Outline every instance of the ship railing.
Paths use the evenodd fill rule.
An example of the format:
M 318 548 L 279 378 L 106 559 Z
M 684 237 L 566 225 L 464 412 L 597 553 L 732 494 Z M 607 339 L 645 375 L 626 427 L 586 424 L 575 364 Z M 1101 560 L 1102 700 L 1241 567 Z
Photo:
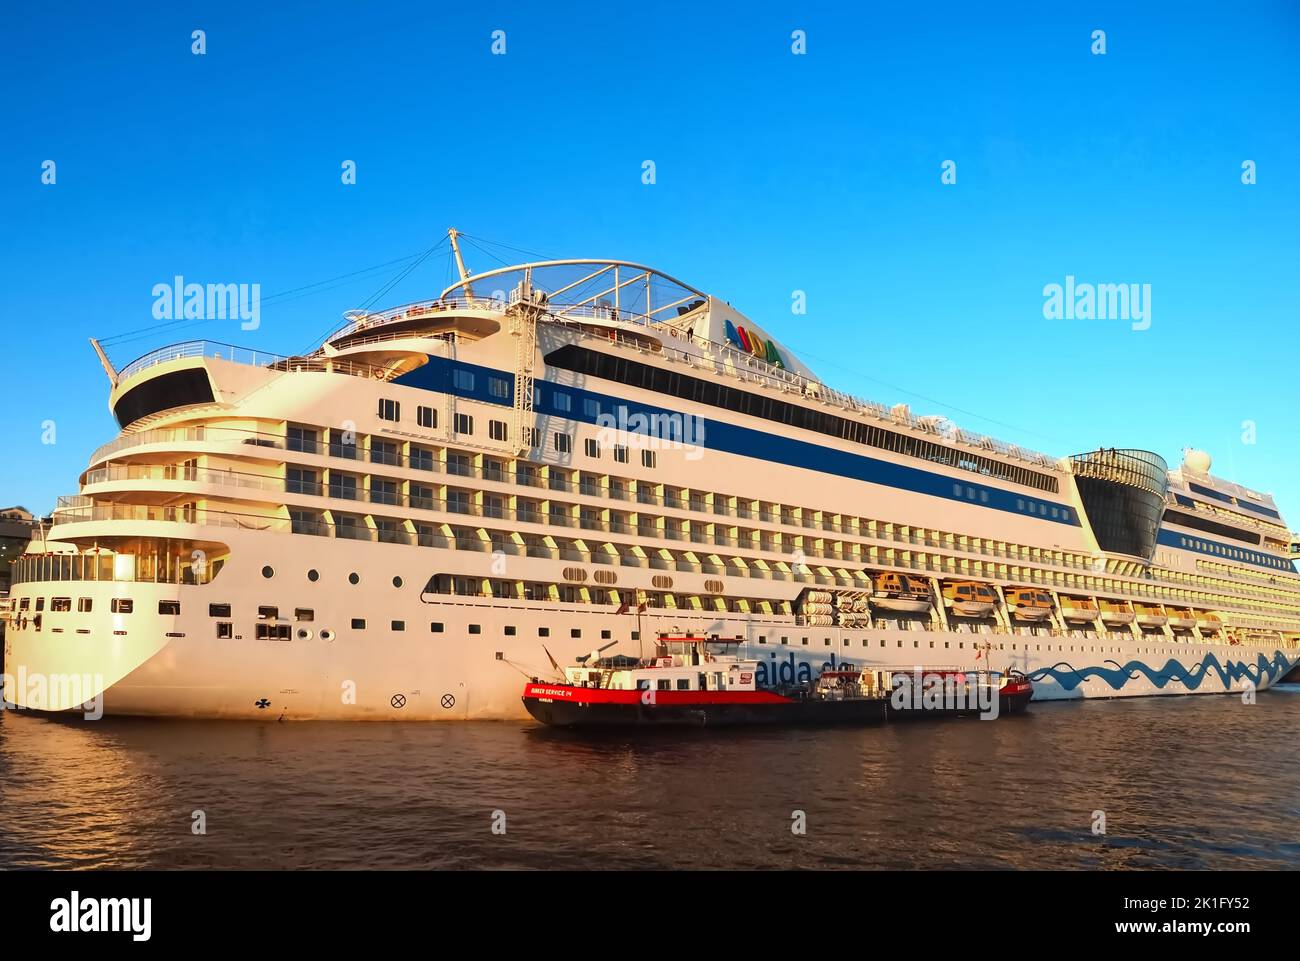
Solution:
M 1048 455 L 957 428 L 947 433 L 939 431 L 931 420 L 831 388 L 820 381 L 774 365 L 730 345 L 721 344 L 668 328 L 656 327 L 658 333 L 670 332 L 700 349 L 689 351 L 665 343 L 651 347 L 634 337 L 621 336 L 616 329 L 598 333 L 576 325 L 573 330 L 580 337 L 601 342 L 613 342 L 651 357 L 659 357 L 699 369 L 710 374 L 721 374 L 759 385 L 790 392 L 895 426 L 902 425 L 946 441 L 959 443 L 985 455 L 990 453 L 1050 470 L 1058 470 L 1058 461 Z M 552 316 L 563 324 L 568 318 Z
M 403 522 L 382 518 L 374 519 L 375 527 L 360 523 L 329 524 L 317 519 L 258 514 L 243 514 L 185 507 L 95 503 L 87 506 L 79 504 L 59 510 L 54 527 L 90 521 L 158 521 L 263 531 L 276 531 L 341 537 L 392 543 L 455 547 L 462 550 L 491 551 L 495 542 L 479 538 L 445 537 L 414 524 L 414 531 Z M 699 573 L 706 572 L 726 573 L 727 569 L 711 563 L 680 559 L 671 561 L 652 556 L 648 561 L 651 568 Z M 567 546 L 558 548 L 545 548 L 545 556 L 601 564 L 614 564 L 612 556 L 603 551 L 592 551 Z M 837 586 L 837 579 L 819 572 L 798 574 L 771 568 L 764 575 L 768 579 Z M 1019 579 L 1040 583 L 1047 588 L 1070 589 L 1048 573 L 1035 571 Z M 1167 604 L 1175 602 L 1152 586 L 1141 589 L 1137 584 L 1120 593 L 1149 597 Z M 1057 629 L 1018 624 L 1010 632 L 1032 636 Z M 906 569 L 932 569 L 934 565 L 922 563 L 896 564 Z M 544 556 L 535 553 L 536 544 L 525 549 L 528 556 Z M 1253 615 L 1247 608 L 1240 614 Z M 1201 603 L 1189 597 L 1187 603 Z M 50 538 L 58 539 L 52 528 Z M 1068 630 L 1059 636 L 1071 636 Z
M 117 373 L 119 383 L 141 371 L 165 362 L 192 357 L 208 357 L 225 359 L 261 366 L 284 359 L 282 355 L 248 349 L 226 344 L 204 340 L 197 340 L 170 345 L 153 350 L 130 362 Z
M 119 386 L 132 376 L 157 365 L 175 360 L 195 357 L 223 360 L 239 364 L 291 372 L 316 371 L 341 373 L 381 380 L 388 373 L 386 368 L 342 359 L 330 358 L 315 354 L 307 356 L 291 356 L 212 341 L 199 340 L 179 343 L 156 349 L 132 361 L 118 372 L 117 382 Z

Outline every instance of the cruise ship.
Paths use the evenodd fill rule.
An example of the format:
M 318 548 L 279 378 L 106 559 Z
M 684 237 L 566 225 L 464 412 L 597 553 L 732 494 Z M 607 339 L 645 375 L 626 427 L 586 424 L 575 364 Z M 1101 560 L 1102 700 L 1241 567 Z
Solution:
M 166 346 L 117 370 L 101 349 L 119 434 L 91 454 L 75 495 L 60 497 L 51 526 L 14 565 L 12 594 L 5 606 L 6 699 L 18 708 L 69 712 L 96 698 L 108 714 L 225 718 L 447 720 L 524 718 L 522 686 L 591 651 L 645 655 L 660 635 L 738 638 L 764 685 L 803 681 L 831 669 L 927 665 L 1018 670 L 1032 678 L 1037 699 L 1217 693 L 1267 689 L 1300 661 L 1300 583 L 1291 536 L 1272 497 L 1213 475 L 1209 455 L 1190 450 L 1173 470 L 1155 453 L 1126 447 L 1052 457 L 832 389 L 778 339 L 726 302 L 644 265 L 604 259 L 540 261 L 471 274 L 451 233 L 460 279 L 434 299 L 381 311 L 354 312 L 310 354 L 283 357 L 206 341 Z

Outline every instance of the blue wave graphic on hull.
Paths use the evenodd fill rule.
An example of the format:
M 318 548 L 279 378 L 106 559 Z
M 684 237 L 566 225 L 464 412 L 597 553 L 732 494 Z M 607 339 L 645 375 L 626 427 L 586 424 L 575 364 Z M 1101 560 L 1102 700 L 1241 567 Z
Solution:
M 1112 660 L 1104 662 L 1115 667 L 1095 666 L 1076 668 L 1067 662 L 1059 662 L 1051 667 L 1035 670 L 1027 675 L 1032 682 L 1050 678 L 1066 690 L 1073 690 L 1091 677 L 1101 678 L 1114 690 L 1119 690 L 1129 681 L 1144 676 L 1161 690 L 1172 682 L 1181 682 L 1188 690 L 1197 690 L 1207 675 L 1213 671 L 1226 689 L 1235 681 L 1249 679 L 1257 688 L 1266 674 L 1270 682 L 1287 673 L 1292 665 L 1280 650 L 1271 661 L 1261 653 L 1253 665 L 1240 661 L 1222 664 L 1213 653 L 1207 653 L 1203 659 L 1189 669 L 1175 659 L 1170 659 L 1162 670 L 1157 670 L 1141 661 L 1131 661 L 1123 666 Z

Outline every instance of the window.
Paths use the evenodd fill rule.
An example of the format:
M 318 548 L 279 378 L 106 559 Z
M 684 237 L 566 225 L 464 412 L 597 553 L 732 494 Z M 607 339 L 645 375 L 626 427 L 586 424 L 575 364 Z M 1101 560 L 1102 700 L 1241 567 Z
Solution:
M 268 565 L 263 567 L 261 572 L 263 577 L 267 579 L 271 579 L 274 575 L 274 569 Z
M 556 452 L 566 454 L 571 452 L 572 438 L 569 434 L 561 432 L 555 432 L 553 436 L 553 445 Z
M 571 638 L 581 638 L 581 630 L 577 628 L 573 628 L 570 632 Z
M 378 405 L 378 415 L 381 420 L 396 422 L 400 421 L 400 406 L 399 402 L 387 399 L 380 399 Z
M 495 441 L 501 441 L 503 442 L 508 440 L 508 426 L 504 421 L 489 420 L 489 430 L 490 438 Z
M 112 613 L 123 614 L 128 614 L 133 612 L 133 600 L 124 598 L 113 598 L 110 607 Z
M 550 637 L 550 629 L 546 627 L 538 627 L 538 637 Z
M 334 498 L 356 500 L 358 486 L 356 477 L 331 471 L 329 482 L 329 495 Z
M 504 629 L 505 636 L 516 636 L 516 626 L 507 625 Z
M 418 426 L 426 428 L 436 428 L 437 424 L 436 412 L 432 407 L 426 406 L 417 406 L 417 422 Z
M 862 420 L 840 417 L 819 408 L 780 400 L 736 388 L 716 381 L 687 376 L 675 370 L 659 368 L 574 345 L 566 345 L 547 354 L 544 359 L 548 365 L 665 394 L 866 445 L 893 451 L 1055 493 L 1060 489 L 1055 476 L 885 429 Z
M 358 443 L 356 433 L 351 430 L 344 430 L 332 429 L 330 433 L 329 452 L 331 456 L 352 459 L 358 459 Z
M 315 582 L 319 579 L 319 575 L 318 571 L 314 569 L 310 569 L 307 573 L 307 577 L 310 582 Z
M 351 618 L 351 628 L 355 630 L 364 630 L 366 626 L 366 622 L 364 618 Z
M 569 412 L 572 408 L 572 399 L 570 395 L 564 392 L 558 391 L 553 391 L 553 405 L 557 411 L 564 412 Z
M 261 640 L 290 641 L 290 625 L 286 624 L 277 624 L 259 623 L 256 627 L 255 635 L 256 639 Z
M 410 450 L 409 465 L 412 469 L 427 471 L 434 471 L 434 452 L 428 449 L 412 446 Z
M 401 620 L 392 620 L 390 626 L 392 631 L 405 631 L 405 622 Z
M 290 493 L 321 495 L 320 475 L 317 471 L 299 467 L 289 467 L 286 472 L 286 491 Z
M 601 631 L 601 639 L 607 640 L 611 638 L 612 632 L 606 628 Z
M 286 446 L 288 450 L 315 454 L 317 452 L 318 434 L 316 430 L 302 426 L 290 425 L 287 429 L 287 441 Z
M 160 600 L 158 603 L 158 613 L 161 615 L 168 615 L 177 616 L 181 614 L 180 602 L 177 600 Z
M 473 417 L 467 414 L 457 413 L 454 416 L 454 429 L 457 434 L 473 434 Z
M 459 368 L 453 371 L 453 385 L 459 391 L 473 391 L 475 380 L 474 374 L 467 370 Z
M 676 686 L 677 690 L 690 690 L 690 681 L 686 678 L 679 678 L 676 682 Z
M 527 427 L 522 428 L 522 440 L 525 447 L 532 449 L 536 449 L 539 444 L 539 432 L 537 428 Z
M 409 487 L 408 501 L 410 507 L 429 510 L 435 509 L 435 493 L 433 487 L 411 483 Z
M 587 438 L 584 442 L 586 456 L 592 458 L 600 458 L 600 448 L 599 441 L 593 438 Z
M 324 536 L 328 536 L 328 528 L 323 519 L 323 515 L 318 512 L 291 508 L 289 512 L 290 516 L 292 533 Z
M 209 617 L 231 617 L 231 605 L 227 603 L 209 603 Z
M 600 415 L 600 406 L 598 401 L 594 399 L 588 398 L 583 400 L 583 410 L 585 417 L 594 419 Z
M 229 639 L 233 638 L 233 625 L 229 622 L 218 622 L 216 625 L 216 637 L 219 639 Z
M 310 609 L 296 608 L 294 616 L 295 621 L 302 621 L 309 622 L 314 621 L 314 610 Z
M 641 459 L 643 467 L 649 468 L 653 469 L 656 465 L 656 452 L 647 449 L 641 451 Z
M 51 599 L 51 612 L 71 612 L 71 597 L 55 597 Z
M 93 599 L 89 597 L 82 597 L 78 599 L 78 611 L 84 613 L 91 612 L 93 608 Z
M 469 634 L 474 635 L 481 634 L 481 625 L 475 624 L 470 624 L 468 630 Z
M 394 505 L 399 503 L 398 483 L 396 480 L 376 477 L 372 477 L 370 483 L 370 500 L 374 503 Z
M 259 620 L 271 620 L 278 619 L 278 607 L 274 606 L 258 606 L 258 616 Z
M 495 376 L 488 376 L 488 389 L 491 397 L 501 400 L 509 399 L 511 392 L 510 387 L 510 383 L 506 378 Z
M 372 463 L 377 463 L 396 466 L 400 465 L 400 455 L 397 443 L 372 439 L 370 451 L 370 459 Z
M 629 459 L 629 450 L 627 446 L 623 445 L 614 445 L 613 452 L 614 460 L 619 463 L 627 463 Z
M 430 629 L 431 633 L 444 633 L 444 624 L 441 622 L 430 622 Z

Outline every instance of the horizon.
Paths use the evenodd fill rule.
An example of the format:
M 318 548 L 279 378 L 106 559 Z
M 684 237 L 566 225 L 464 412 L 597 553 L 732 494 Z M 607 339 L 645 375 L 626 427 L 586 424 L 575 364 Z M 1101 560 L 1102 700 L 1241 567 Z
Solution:
M 961 4 L 853 15 L 756 5 L 741 17 L 681 5 L 629 32 L 502 5 L 448 12 L 401 4 L 365 11 L 329 3 L 310 8 L 262 8 L 18 11 L 3 45 L 11 149 L 0 161 L 11 321 L 2 370 L 15 410 L 0 499 L 48 516 L 58 495 L 73 493 L 91 450 L 115 436 L 103 372 L 86 339 L 101 336 L 116 367 L 170 342 L 205 339 L 283 354 L 303 353 L 393 280 L 376 309 L 434 297 L 454 278 L 445 243 L 404 277 L 398 276 L 453 225 L 466 229 L 469 270 L 490 270 L 501 245 L 563 257 L 608 257 L 647 264 L 737 306 L 835 388 L 1059 457 L 1105 447 L 1150 449 L 1177 469 L 1184 447 L 1208 451 L 1215 476 L 1274 497 L 1281 512 L 1300 511 L 1300 424 L 1287 391 L 1300 246 L 1300 191 L 1289 173 L 1299 161 L 1300 11 L 1285 3 L 1260 3 L 1245 15 L 1202 2 L 1164 11 L 1102 7 L 992 11 Z M 260 284 L 259 329 L 229 319 L 155 329 L 153 289 L 179 276 L 197 283 Z M 1048 287 L 1131 285 L 1145 318 L 1049 317 Z M 393 52 L 358 64 L 350 58 L 360 42 Z M 792 30 L 806 31 L 806 53 L 792 53 Z M 193 29 L 205 30 L 205 53 L 191 52 Z M 1105 54 L 1090 51 L 1095 29 L 1105 29 Z M 492 53 L 494 30 L 505 30 L 505 54 Z M 44 161 L 56 162 L 57 181 L 42 183 Z

